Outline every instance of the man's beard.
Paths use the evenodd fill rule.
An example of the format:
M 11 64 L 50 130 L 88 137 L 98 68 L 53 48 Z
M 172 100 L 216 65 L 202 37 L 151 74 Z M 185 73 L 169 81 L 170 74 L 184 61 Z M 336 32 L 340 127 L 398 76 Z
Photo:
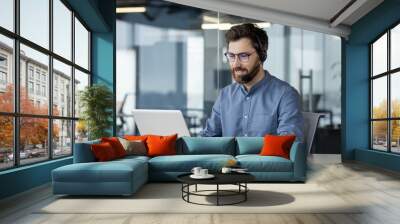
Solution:
M 236 75 L 235 72 L 237 71 L 244 70 L 246 69 L 239 68 L 241 67 L 237 68 L 231 70 L 232 75 L 236 82 L 240 84 L 246 84 L 252 81 L 257 74 L 260 68 L 260 63 L 257 63 L 257 65 L 253 67 L 253 69 L 249 72 L 246 74 L 240 75 Z

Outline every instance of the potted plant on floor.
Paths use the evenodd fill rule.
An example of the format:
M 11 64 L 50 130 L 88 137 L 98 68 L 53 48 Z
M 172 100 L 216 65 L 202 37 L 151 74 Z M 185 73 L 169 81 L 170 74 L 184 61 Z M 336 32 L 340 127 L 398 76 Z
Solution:
M 102 84 L 95 84 L 87 87 L 82 91 L 80 93 L 79 104 L 81 111 L 81 118 L 83 122 L 87 128 L 88 139 L 91 140 L 96 139 L 107 136 L 111 136 L 109 131 L 112 126 L 112 121 L 113 95 L 111 91 L 110 91 L 108 87 Z

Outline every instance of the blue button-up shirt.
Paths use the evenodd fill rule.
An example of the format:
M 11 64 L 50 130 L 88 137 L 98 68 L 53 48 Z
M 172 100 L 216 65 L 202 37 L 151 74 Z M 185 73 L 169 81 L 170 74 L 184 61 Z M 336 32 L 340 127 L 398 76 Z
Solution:
M 297 136 L 296 141 L 303 141 L 303 118 L 301 112 L 300 98 L 298 92 L 291 86 L 287 83 L 273 76 L 265 70 L 265 77 L 257 83 L 247 92 L 243 85 L 235 82 L 230 85 L 223 88 L 220 93 L 212 109 L 211 117 L 207 121 L 205 129 L 201 133 L 202 136 L 263 136 L 266 134 L 279 135 L 284 135 L 293 134 Z

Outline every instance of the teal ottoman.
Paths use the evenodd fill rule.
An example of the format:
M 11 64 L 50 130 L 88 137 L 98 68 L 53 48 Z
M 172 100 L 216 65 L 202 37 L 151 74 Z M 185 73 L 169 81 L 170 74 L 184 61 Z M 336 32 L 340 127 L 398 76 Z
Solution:
M 117 160 L 105 162 L 99 162 L 77 163 L 60 167 L 52 171 L 53 189 L 53 194 L 84 195 L 131 195 L 137 191 L 141 186 L 147 182 L 148 178 L 148 168 L 147 157 L 139 156 L 133 156 Z

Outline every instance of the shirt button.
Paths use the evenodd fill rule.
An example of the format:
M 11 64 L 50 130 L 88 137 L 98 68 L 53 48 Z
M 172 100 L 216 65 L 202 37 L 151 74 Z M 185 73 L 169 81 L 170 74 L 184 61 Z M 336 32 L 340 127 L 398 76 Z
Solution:
M 250 98 L 251 97 L 246 97 L 246 100 L 249 100 Z
M 246 134 L 248 133 L 244 134 L 245 137 L 249 136 Z
M 249 117 L 246 115 L 244 115 L 244 118 L 247 119 Z

